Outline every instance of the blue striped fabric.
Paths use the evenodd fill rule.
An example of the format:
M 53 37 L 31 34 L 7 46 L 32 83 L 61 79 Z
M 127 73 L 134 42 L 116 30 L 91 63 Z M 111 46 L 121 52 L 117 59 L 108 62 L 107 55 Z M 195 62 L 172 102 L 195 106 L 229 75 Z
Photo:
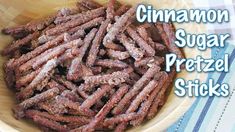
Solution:
M 180 119 L 167 129 L 168 132 L 187 132 L 191 131 L 196 132 L 206 132 L 211 130 L 216 131 L 220 130 L 219 129 L 224 127 L 231 131 L 235 131 L 235 117 L 233 120 L 229 119 L 230 120 L 223 121 L 223 115 L 229 114 L 234 115 L 234 113 L 225 113 L 230 110 L 225 111 L 229 104 L 229 102 L 233 102 L 229 105 L 232 105 L 234 105 L 235 99 L 230 101 L 229 99 L 233 99 L 234 94 L 231 93 L 234 89 L 233 87 L 235 83 L 234 81 L 231 85 L 231 78 L 234 78 L 235 76 L 232 72 L 224 73 L 212 72 L 214 73 L 209 73 L 208 79 L 212 78 L 220 84 L 222 83 L 226 83 L 230 84 L 230 91 L 231 96 L 226 98 L 220 97 L 201 97 L 197 98 L 193 105 L 191 107 Z M 235 54 L 235 49 L 233 45 L 231 44 L 226 44 L 226 47 L 222 48 L 213 48 L 211 54 L 214 59 L 218 59 L 226 53 L 230 54 L 229 61 L 230 65 L 230 70 L 235 67 L 235 60 L 234 62 Z M 233 121 L 234 125 L 228 126 L 226 121 Z M 225 99 L 227 102 L 225 106 L 223 102 L 222 103 Z M 212 119 L 216 119 L 217 120 L 213 120 L 215 124 L 212 123 Z M 213 129 L 209 127 L 214 127 Z

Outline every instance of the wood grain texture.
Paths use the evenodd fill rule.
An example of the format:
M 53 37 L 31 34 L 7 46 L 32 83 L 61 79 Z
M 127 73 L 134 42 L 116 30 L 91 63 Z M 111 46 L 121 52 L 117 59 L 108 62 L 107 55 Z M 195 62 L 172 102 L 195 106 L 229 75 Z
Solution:
M 63 7 L 72 7 L 77 0 L 0 0 L 0 28 L 16 25 L 23 24 L 33 19 L 40 18 L 57 10 Z M 160 131 L 164 129 L 170 125 L 175 121 L 190 107 L 194 100 L 193 98 L 179 98 L 174 95 L 173 91 L 169 94 L 169 98 L 164 106 L 156 117 L 142 126 L 129 130 L 132 131 Z M 4 75 L 1 67 L 0 76 L 0 132 L 7 132 L 20 131 L 25 132 L 32 131 L 36 132 L 40 130 L 29 121 L 19 120 L 14 119 L 11 109 L 15 103 L 14 95 L 12 91 L 7 88 L 4 81 Z M 193 6 L 191 2 L 187 0 L 187 2 L 182 0 L 174 0 L 176 1 L 168 0 L 147 0 L 143 1 L 139 0 L 130 0 L 126 3 L 134 4 L 142 2 L 155 5 L 156 8 L 165 8 L 174 9 L 189 8 Z M 201 25 L 197 25 L 193 23 L 189 24 L 176 24 L 176 28 L 183 28 L 187 31 L 192 33 L 196 33 L 203 32 L 205 28 Z M 197 50 L 185 48 L 184 51 L 187 57 L 194 57 L 200 55 L 210 57 L 210 51 L 204 52 L 200 52 Z M 205 81 L 206 75 L 202 74 L 181 72 L 183 73 L 178 74 L 178 77 L 189 79 L 199 78 Z M 0 51 L 11 42 L 11 38 L 0 34 Z M 6 59 L 1 56 L 0 59 L 0 65 L 2 66 Z M 97 0 L 101 3 L 106 3 L 106 0 Z M 123 2 L 125 0 L 120 0 Z

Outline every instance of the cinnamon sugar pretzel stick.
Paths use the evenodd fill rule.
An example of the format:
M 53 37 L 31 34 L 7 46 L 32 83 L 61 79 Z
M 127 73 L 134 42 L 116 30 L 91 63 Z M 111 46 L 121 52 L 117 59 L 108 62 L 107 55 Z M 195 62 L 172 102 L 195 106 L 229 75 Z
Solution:
M 93 39 L 94 38 L 97 31 L 98 30 L 94 28 L 94 29 L 91 30 L 89 34 L 85 37 L 84 42 L 84 43 L 80 49 L 79 50 L 79 55 L 75 58 L 73 59 L 67 75 L 67 79 L 70 80 L 77 80 L 79 77 L 79 73 L 81 70 L 81 63 L 83 58 L 85 54 Z
M 70 32 L 71 36 L 67 35 L 66 36 L 69 36 L 71 38 L 70 41 L 81 38 L 82 37 L 84 37 L 85 33 L 86 32 L 82 29 L 79 29 L 75 31 L 71 33 Z M 58 35 L 53 36 L 49 36 L 44 34 L 42 35 L 38 38 L 38 43 L 42 44 L 52 40 L 56 38 Z M 67 37 L 63 37 L 65 38 Z
M 83 128 L 83 131 L 94 131 L 95 126 L 99 124 L 100 122 L 100 121 L 104 120 L 106 116 L 114 106 L 114 105 L 118 103 L 118 102 L 121 98 L 128 90 L 128 85 L 124 85 L 122 86 L 121 86 L 109 100 L 103 107 L 96 115 L 94 118 L 95 119 L 92 119 L 90 123 Z M 75 131 L 77 130 L 73 130 L 71 131 Z
M 154 57 L 146 57 L 138 61 L 136 61 L 134 62 L 134 66 L 137 67 L 143 66 L 149 64 L 147 63 L 155 59 L 154 58 Z
M 102 23 L 97 33 L 97 34 L 92 42 L 92 44 L 89 52 L 88 55 L 86 63 L 86 65 L 90 67 L 94 65 L 97 55 L 98 54 L 100 45 L 106 32 L 106 29 L 108 25 L 111 22 L 109 21 L 111 20 L 107 19 L 103 22 Z
M 65 90 L 61 93 L 61 97 L 62 96 L 74 102 L 79 102 L 79 103 L 84 101 L 76 92 L 75 90 L 69 91 L 71 90 Z
M 72 59 L 79 55 L 79 48 L 76 46 L 72 47 L 71 49 L 67 49 L 64 54 L 59 57 L 58 58 L 58 62 L 61 64 L 65 63 L 64 62 Z M 81 42 L 82 44 L 82 41 Z
M 34 50 L 23 55 L 19 58 L 14 60 L 15 61 L 11 64 L 11 68 L 15 69 L 13 68 L 17 66 L 18 66 L 24 63 L 32 58 L 33 58 L 46 50 L 52 47 L 54 47 L 58 45 L 63 41 L 64 37 L 65 34 L 63 34 L 59 36 L 53 40 L 50 41 L 45 44 L 38 47 Z
M 25 110 L 35 105 L 40 102 L 44 101 L 53 97 L 57 95 L 58 93 L 59 95 L 59 89 L 57 88 L 52 88 L 54 89 L 50 89 L 42 93 L 38 94 L 33 97 L 26 100 L 22 102 L 18 105 L 15 107 L 14 111 L 17 118 L 21 118 L 24 117 L 24 110 Z
M 54 28 L 51 29 L 46 32 L 47 35 L 52 35 L 59 34 L 68 30 L 71 28 L 72 28 L 85 23 L 93 19 L 101 16 L 104 15 L 105 12 L 104 11 L 105 8 L 104 7 L 100 7 L 100 8 L 89 11 L 76 15 L 70 18 L 73 19 L 65 23 L 59 25 Z
M 116 21 L 112 27 L 111 27 L 106 35 L 103 40 L 103 44 L 106 48 L 106 44 L 107 44 L 113 41 L 120 31 L 125 25 L 131 16 L 133 16 L 136 10 L 136 6 L 135 6 L 131 8 Z
M 148 69 L 146 73 L 135 83 L 132 89 L 130 89 L 130 90 L 122 99 L 118 104 L 113 110 L 112 112 L 116 115 L 121 113 L 123 109 L 125 106 L 130 104 L 131 100 L 134 96 L 138 94 L 138 93 L 147 82 L 149 82 L 152 77 L 158 72 L 159 72 L 160 68 L 159 66 L 155 64 L 156 65 L 154 65 Z
M 20 34 L 28 34 L 28 31 L 26 31 L 25 26 L 26 25 L 19 25 L 19 26 L 4 28 L 0 31 L 3 33 L 3 34 L 15 36 L 16 34 L 18 36 Z
M 144 102 L 142 103 L 140 108 L 137 113 L 141 114 L 140 115 L 140 117 L 135 120 L 131 121 L 131 124 L 134 126 L 140 125 L 141 124 L 148 113 L 149 108 L 150 108 L 152 103 L 154 99 L 157 95 L 159 91 L 167 80 L 168 80 L 168 76 L 164 77 L 159 80 L 159 84 L 156 87 L 148 97 L 148 99 Z
M 44 110 L 48 112 L 49 114 L 53 114 L 53 115 L 57 114 L 60 115 L 66 113 L 68 113 L 68 109 L 63 106 L 60 102 L 57 102 L 53 97 L 53 99 L 43 102 L 39 103 L 38 106 L 40 110 Z
M 75 46 L 78 47 L 82 45 L 82 41 L 79 39 L 75 40 L 74 40 L 64 44 L 58 46 L 47 50 L 42 53 L 36 57 L 34 58 L 33 58 L 25 63 L 19 67 L 19 71 L 22 72 L 24 72 L 32 68 L 35 69 L 48 60 L 59 55 L 67 49 L 71 48 Z
M 129 74 L 123 71 L 116 71 L 118 72 L 114 72 L 110 74 L 98 75 L 84 77 L 85 83 L 88 84 L 103 84 L 118 85 L 124 82 L 129 78 Z
M 150 81 L 143 89 L 136 97 L 131 103 L 131 104 L 126 112 L 126 113 L 130 113 L 135 111 L 141 103 L 142 102 L 146 99 L 144 98 L 147 97 L 159 84 L 160 83 L 159 80 L 155 79 L 154 79 Z M 161 81 L 165 81 L 167 78 L 168 77 L 166 73 L 165 72 L 161 72 L 159 76 L 161 77 Z
M 176 54 L 179 58 L 184 58 L 183 54 L 182 53 L 178 47 L 174 44 L 175 39 L 174 28 L 172 24 L 168 24 L 156 23 L 155 25 L 157 28 L 165 45 L 166 45 L 169 51 Z
M 108 52 L 108 56 L 114 59 L 122 60 L 126 59 L 130 57 L 130 55 L 127 51 L 121 52 L 123 51 L 117 51 L 110 49 L 108 49 L 107 52 Z
M 36 20 L 32 21 L 27 24 L 26 25 L 25 27 L 28 31 L 33 32 L 42 30 L 51 24 L 55 20 L 57 13 L 54 13 L 50 15 L 43 19 Z
M 9 88 L 14 89 L 15 88 L 14 83 L 16 80 L 14 70 L 13 70 L 10 68 L 12 63 L 13 63 L 14 59 L 10 59 L 9 61 L 4 64 L 4 72 L 8 74 L 5 74 L 4 78 L 6 82 L 6 84 L 8 87 Z
M 28 35 L 22 39 L 20 39 L 14 42 L 6 48 L 3 50 L 2 55 L 8 55 L 21 47 L 27 44 L 32 40 L 38 37 L 40 34 L 39 32 L 35 32 L 33 33 Z
M 19 99 L 26 99 L 26 98 L 31 96 L 34 92 L 34 90 L 38 87 L 36 86 L 40 84 L 45 82 L 42 81 L 46 78 L 50 77 L 51 75 L 51 71 L 57 66 L 57 62 L 56 59 L 52 59 L 50 60 L 43 66 L 41 71 L 39 73 L 27 87 L 20 92 L 17 96 Z
M 127 31 L 130 36 L 131 36 L 134 41 L 135 39 L 135 42 L 139 45 L 141 49 L 145 50 L 148 55 L 150 56 L 154 56 L 155 54 L 155 50 L 143 39 L 142 39 L 134 29 L 130 27 L 127 27 Z
M 56 96 L 56 100 L 66 107 L 70 108 L 71 109 L 76 110 L 76 113 L 77 111 L 80 115 L 89 116 L 87 117 L 91 116 L 94 116 L 95 114 L 95 112 L 89 109 L 81 109 L 79 104 L 77 103 L 79 102 L 74 102 L 64 98 L 62 98 L 58 96 L 57 98 Z
M 87 84 L 83 83 L 78 87 L 84 91 L 91 91 L 94 86 L 93 84 Z
M 22 77 L 16 81 L 16 88 L 19 88 L 26 85 L 32 81 L 41 70 L 40 68 Z
M 135 67 L 139 67 L 149 65 L 151 63 L 157 63 L 159 65 L 163 63 L 164 62 L 164 58 L 163 57 L 159 57 L 155 56 L 157 57 L 148 57 L 141 59 L 143 60 L 135 61 L 134 63 Z
M 46 112 L 42 112 L 37 110 L 28 110 L 24 113 L 26 113 L 26 116 L 31 117 L 36 116 L 34 115 L 46 118 L 51 120 L 60 122 L 73 123 L 85 124 L 89 123 L 90 119 L 86 117 L 82 116 L 69 116 L 57 115 L 53 115 Z
M 136 28 L 138 33 L 142 38 L 144 41 L 148 42 L 149 37 L 148 33 L 146 29 L 143 25 L 141 25 Z M 152 48 L 154 48 L 153 46 Z
M 155 98 L 149 110 L 147 117 L 147 119 L 151 119 L 155 116 L 158 111 L 158 107 L 163 100 L 164 100 L 165 94 L 166 91 L 169 86 L 169 84 L 170 86 L 172 82 L 176 73 L 175 72 L 174 68 L 169 74 L 168 77 L 168 79 L 163 86 L 161 90 Z
M 52 49 L 54 50 L 50 53 L 52 54 L 47 54 L 47 55 L 41 58 L 39 59 L 41 60 L 37 60 L 33 63 L 32 68 L 35 69 L 36 69 L 46 62 L 50 59 L 52 58 L 56 58 L 65 52 L 66 48 L 64 47 L 60 47 L 62 48 Z
M 53 121 L 43 117 L 35 115 L 35 116 L 32 117 L 33 121 L 37 123 L 38 124 L 39 124 L 43 126 L 45 126 L 53 130 L 64 132 L 68 131 L 68 130 L 65 125 L 61 125 L 60 123 Z
M 103 60 L 99 59 L 100 60 L 96 60 L 95 65 L 105 67 L 112 68 L 116 67 L 114 68 L 124 68 L 129 67 L 127 66 L 129 65 L 124 62 L 118 60 L 106 59 Z
M 75 27 L 68 30 L 69 35 L 70 34 L 74 34 L 73 33 L 79 30 L 83 30 L 90 29 L 93 27 L 95 27 L 99 25 L 104 21 L 104 17 L 100 17 L 93 19 L 90 21 L 81 25 Z
M 136 60 L 140 60 L 142 57 L 143 59 L 144 53 L 145 52 L 135 46 L 135 43 L 129 38 L 124 34 L 121 34 L 119 37 L 120 42 L 123 44 L 131 56 Z
M 100 100 L 104 94 L 111 90 L 112 88 L 112 86 L 106 85 L 102 85 L 101 88 L 99 88 L 90 96 L 82 103 L 81 108 L 89 108 L 97 102 L 97 100 Z
M 49 88 L 48 89 L 52 89 L 52 88 L 57 87 L 60 90 L 60 92 L 62 92 L 67 89 L 64 86 L 60 85 L 59 83 L 52 79 L 50 80 L 50 82 L 48 82 L 48 85 L 47 85 Z M 61 94 L 62 94 L 62 93 Z
M 108 118 L 105 119 L 103 125 L 106 126 L 111 126 L 115 124 L 117 124 L 123 122 L 127 122 L 131 120 L 133 120 L 139 117 L 140 115 L 134 112 L 133 113 L 125 114 L 121 114 L 114 117 Z
M 76 85 L 69 81 L 63 79 L 59 77 L 55 78 L 56 82 L 57 81 L 66 87 L 67 87 L 67 89 L 73 90 L 77 90 L 77 91 L 85 100 L 88 96 L 81 88 L 76 86 Z
M 9 34 L 13 36 L 22 36 L 22 34 L 26 34 L 30 32 L 33 32 L 41 30 L 45 28 L 51 24 L 54 20 L 56 15 L 55 14 L 51 14 L 53 15 L 50 15 L 44 19 L 36 20 L 30 22 L 25 25 L 16 26 L 14 27 L 6 28 L 2 30 L 3 33 L 9 35 Z

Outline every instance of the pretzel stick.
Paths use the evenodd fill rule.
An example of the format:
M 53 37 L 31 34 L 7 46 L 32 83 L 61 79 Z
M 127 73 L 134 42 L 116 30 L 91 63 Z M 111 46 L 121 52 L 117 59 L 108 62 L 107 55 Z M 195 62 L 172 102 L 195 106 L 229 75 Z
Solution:
M 89 34 L 85 37 L 84 42 L 84 43 L 80 49 L 79 50 L 79 55 L 75 58 L 73 59 L 67 75 L 67 79 L 70 80 L 77 80 L 79 77 L 79 73 L 81 69 L 81 63 L 84 56 L 91 42 L 95 36 L 95 35 L 97 31 L 98 30 L 94 28 L 94 29 L 91 30 Z
M 2 30 L 3 33 L 9 35 L 9 34 L 13 36 L 22 36 L 22 34 L 27 34 L 29 32 L 33 32 L 38 31 L 43 29 L 49 25 L 53 22 L 56 16 L 56 14 L 51 14 L 53 15 L 50 15 L 44 19 L 40 20 L 35 20 L 30 22 L 25 25 L 16 26 L 14 27 L 6 28 Z
M 148 113 L 148 111 L 154 99 L 158 93 L 159 91 L 167 80 L 168 80 L 168 76 L 164 77 L 159 80 L 159 83 L 149 96 L 147 100 L 141 104 L 141 106 L 137 113 L 141 114 L 140 115 L 140 117 L 135 120 L 131 121 L 131 124 L 134 126 L 140 125 L 140 122 L 141 124 Z
M 28 31 L 26 31 L 25 25 L 20 25 L 18 26 L 13 27 L 3 28 L 1 31 L 2 33 L 8 35 L 12 35 L 12 36 L 20 34 L 26 34 L 24 33 L 28 34 Z
M 104 121 L 103 125 L 106 126 L 111 126 L 115 124 L 117 124 L 123 122 L 127 122 L 131 120 L 133 120 L 139 117 L 140 116 L 136 113 L 130 113 L 128 114 L 124 114 L 118 115 L 114 117 L 110 118 L 106 118 Z
M 102 22 L 103 20 L 104 22 L 104 18 L 102 17 L 97 17 L 99 18 L 92 19 L 92 20 L 88 22 L 73 28 L 69 29 L 68 32 L 68 33 L 72 34 L 77 31 L 80 30 L 84 30 L 89 29 L 93 27 L 95 27 L 101 24 Z
M 112 113 L 116 115 L 121 113 L 123 109 L 125 106 L 130 104 L 131 100 L 134 96 L 138 94 L 138 93 L 145 84 L 150 81 L 151 78 L 158 72 L 159 72 L 160 69 L 161 68 L 156 65 L 153 65 L 153 66 L 149 68 L 145 74 L 135 83 L 133 87 L 121 100 L 118 104 L 113 110 Z
M 19 87 L 24 86 L 31 82 L 41 70 L 40 68 L 38 69 L 37 70 L 30 73 L 22 77 L 16 81 L 16 88 L 21 88 Z
M 39 32 L 35 32 L 33 33 L 28 35 L 22 39 L 20 39 L 14 42 L 6 48 L 3 50 L 2 55 L 8 55 L 13 52 L 20 48 L 21 47 L 27 44 L 32 40 L 36 38 L 40 35 Z
M 175 73 L 175 70 L 172 70 L 170 74 L 169 72 L 168 79 L 167 83 L 166 81 L 162 88 L 161 90 L 155 98 L 149 110 L 147 117 L 147 119 L 151 119 L 155 116 L 158 111 L 158 107 L 162 101 L 163 101 L 165 96 L 164 95 L 164 94 L 171 83 L 173 81 Z
M 110 29 L 106 35 L 103 40 L 103 44 L 106 48 L 106 44 L 112 42 L 115 38 L 116 36 L 125 25 L 130 17 L 134 15 L 136 8 L 136 6 L 135 6 L 131 8 L 123 15 L 122 15 L 120 19 L 119 18 Z
M 158 81 L 160 80 L 154 79 L 148 83 L 143 89 L 136 97 L 131 103 L 131 104 L 126 112 L 126 113 L 130 113 L 135 111 L 141 103 L 141 101 L 142 103 L 145 99 L 150 93 L 151 92 L 157 87 L 155 86 L 158 86 L 160 82 Z M 161 81 L 165 81 L 167 78 L 168 77 L 166 73 L 162 72 L 164 73 L 159 73 L 161 78 Z
M 148 57 L 141 59 L 143 60 L 135 61 L 134 63 L 135 67 L 139 67 L 148 65 L 148 66 L 152 64 L 150 63 L 158 63 L 156 64 L 160 65 L 164 62 L 164 58 L 163 57 L 159 57 L 157 56 L 155 57 Z
M 53 130 L 60 131 L 65 131 L 63 132 L 68 131 L 66 127 L 66 126 L 60 124 L 60 123 L 50 120 L 46 118 L 44 118 L 36 115 L 32 117 L 33 121 L 37 123 L 38 124 L 45 126 Z
M 81 88 L 76 86 L 76 85 L 69 81 L 65 80 L 61 78 L 55 78 L 56 82 L 57 81 L 68 88 L 68 89 L 72 90 L 76 90 L 85 100 L 88 96 Z
M 97 33 L 97 34 L 92 42 L 92 45 L 88 54 L 89 54 L 87 58 L 86 65 L 91 67 L 92 66 L 94 65 L 97 55 L 98 54 L 100 45 L 104 36 L 106 32 L 106 29 L 108 25 L 110 22 L 109 18 L 108 20 L 107 18 L 101 25 Z
M 148 42 L 149 37 L 148 33 L 146 29 L 143 25 L 141 25 L 136 28 L 138 33 L 142 38 L 144 41 Z M 153 45 L 152 48 L 154 48 Z
M 35 89 L 36 88 L 39 86 L 36 86 L 42 83 L 46 83 L 44 82 L 43 81 L 43 80 L 51 76 L 51 72 L 57 65 L 56 59 L 52 59 L 50 60 L 43 66 L 41 71 L 39 73 L 27 87 L 20 92 L 17 96 L 19 99 L 25 99 L 33 94 Z M 40 88 L 41 89 L 44 87 Z
M 59 93 L 59 89 L 58 88 L 55 88 L 48 90 L 42 93 L 37 95 L 22 102 L 14 108 L 15 117 L 17 118 L 21 118 L 25 116 L 24 110 L 25 110 L 35 105 L 40 102 L 44 101 L 51 98 L 55 96 Z
M 122 60 L 126 59 L 130 57 L 130 55 L 127 51 L 121 52 L 123 51 L 117 51 L 110 49 L 106 50 L 108 51 L 108 56 L 114 59 Z
M 71 20 L 67 22 L 57 26 L 56 27 L 51 29 L 46 32 L 46 35 L 53 35 L 61 33 L 69 30 L 69 29 L 85 23 L 93 19 L 101 16 L 104 15 L 104 9 L 105 9 L 104 7 L 100 7 L 100 8 L 89 11 L 76 15 L 72 17 L 71 18 L 70 16 Z
M 130 27 L 127 27 L 127 31 L 130 36 L 131 36 L 134 41 L 135 39 L 135 42 L 139 45 L 141 49 L 145 50 L 148 55 L 150 56 L 154 56 L 155 54 L 155 50 L 143 39 L 139 36 L 135 30 Z
M 89 108 L 97 102 L 97 100 L 100 100 L 104 94 L 111 90 L 112 88 L 112 86 L 106 85 L 102 85 L 101 88 L 99 88 L 90 96 L 82 103 L 81 108 Z
M 89 116 L 87 117 L 91 116 L 94 116 L 95 114 L 95 112 L 89 109 L 82 109 L 78 103 L 76 102 L 71 101 L 67 99 L 59 97 L 56 97 L 56 100 L 60 102 L 60 103 L 66 107 L 67 107 L 71 109 L 76 110 L 76 113 L 77 111 L 80 115 Z
M 63 41 L 64 37 L 65 34 L 63 34 L 59 36 L 53 40 L 50 41 L 45 44 L 38 47 L 32 51 L 27 53 L 27 54 L 22 55 L 20 58 L 13 60 L 15 61 L 11 64 L 11 68 L 14 69 L 15 67 L 20 65 L 24 63 L 34 57 L 38 55 L 48 49 L 52 47 L 54 47 L 58 45 Z
M 79 102 L 79 103 L 84 101 L 76 92 L 75 90 L 69 91 L 71 90 L 63 90 L 62 94 L 61 92 L 61 96 L 62 96 L 74 102 Z
M 144 56 L 144 52 L 140 49 L 135 46 L 135 42 L 134 44 L 133 41 L 125 35 L 123 34 L 121 34 L 119 38 L 120 41 L 125 47 L 129 53 L 135 60 L 139 60 Z
M 96 125 L 101 121 L 105 119 L 105 117 L 110 111 L 114 106 L 114 105 L 118 103 L 118 102 L 121 98 L 128 90 L 128 85 L 123 85 L 125 86 L 120 87 L 117 91 L 109 100 L 102 109 L 98 112 L 94 118 L 95 119 L 92 119 L 90 123 L 84 127 L 83 131 L 93 131 Z M 73 130 L 71 131 L 75 131 L 77 130 Z
M 73 15 L 65 17 L 57 17 L 55 21 L 56 24 L 60 24 L 68 21 L 74 17 L 79 16 L 79 14 L 75 15 Z M 97 18 L 96 18 L 92 20 L 88 21 L 90 22 L 85 23 L 82 25 L 77 26 L 77 27 L 72 28 L 69 30 L 70 34 L 72 32 L 70 30 L 73 30 L 74 33 L 76 28 L 77 29 L 79 27 L 86 27 L 83 25 L 87 25 L 88 28 L 88 25 L 91 25 L 93 24 L 91 23 L 95 24 L 93 23 L 99 22 L 100 19 L 104 17 L 99 17 Z M 93 26 L 89 26 L 91 27 Z
M 37 110 L 28 110 L 24 113 L 26 113 L 26 116 L 31 117 L 36 116 L 34 115 L 42 117 L 55 121 L 61 122 L 72 123 L 72 122 L 74 123 L 85 124 L 89 123 L 90 119 L 86 117 L 82 116 L 76 117 L 78 116 L 69 116 L 55 115 L 49 114 L 46 112 L 41 112 Z
M 112 68 L 116 67 L 114 68 L 124 68 L 129 67 L 127 66 L 129 65 L 124 62 L 117 60 L 108 59 L 100 60 L 100 59 L 96 61 L 95 64 L 95 65 L 105 67 Z
M 45 51 L 36 57 L 28 61 L 19 67 L 19 71 L 23 73 L 24 72 L 31 69 L 31 68 L 36 69 L 42 64 L 46 62 L 48 60 L 52 58 L 56 57 L 66 50 L 67 49 L 71 48 L 75 46 L 78 47 L 82 45 L 82 43 L 80 39 L 76 39 L 78 40 L 74 40 L 64 44 L 58 46 L 51 49 L 49 49 Z
M 10 59 L 9 61 L 5 63 L 3 69 L 4 67 L 4 72 L 8 74 L 5 74 L 4 78 L 6 82 L 6 85 L 9 86 L 7 87 L 12 89 L 15 88 L 14 83 L 16 80 L 14 70 L 11 69 L 11 65 L 14 61 L 14 59 Z
M 61 114 L 68 113 L 68 109 L 66 108 L 60 103 L 54 99 L 52 99 L 52 100 L 44 102 L 39 103 L 38 105 L 39 109 L 44 110 L 51 114 L 55 115 L 56 114 Z
M 118 85 L 124 82 L 129 78 L 129 74 L 125 72 L 121 71 L 116 71 L 118 72 L 114 72 L 111 74 L 97 75 L 84 77 L 85 83 L 88 84 L 103 84 Z

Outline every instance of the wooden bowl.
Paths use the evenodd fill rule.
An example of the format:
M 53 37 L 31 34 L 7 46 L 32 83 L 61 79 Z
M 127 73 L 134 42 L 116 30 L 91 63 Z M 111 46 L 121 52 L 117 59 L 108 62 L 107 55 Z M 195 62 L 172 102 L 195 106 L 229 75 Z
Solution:
M 0 0 L 0 28 L 16 25 L 23 24 L 33 19 L 37 19 L 53 12 L 63 7 L 70 7 L 75 5 L 76 0 Z M 184 98 L 177 97 L 172 90 L 169 94 L 167 102 L 156 116 L 155 118 L 149 121 L 138 127 L 133 128 L 129 130 L 134 132 L 139 131 L 161 131 L 165 129 L 175 122 L 179 117 L 185 113 L 195 100 L 194 98 L 182 97 Z M 0 131 L 6 132 L 23 131 L 32 131 L 36 132 L 40 130 L 36 126 L 29 121 L 21 120 L 16 120 L 13 116 L 11 108 L 15 105 L 15 101 L 13 92 L 6 87 L 4 80 L 4 73 L 1 67 L 0 76 Z M 142 2 L 154 5 L 158 9 L 188 9 L 194 6 L 190 1 L 176 0 L 178 1 L 166 0 L 148 0 L 144 1 L 138 0 L 129 0 L 127 4 L 134 4 Z M 204 32 L 205 28 L 201 25 L 193 23 L 187 24 L 175 24 L 176 29 L 179 28 L 184 28 L 188 32 L 193 33 L 197 33 Z M 210 57 L 210 51 L 208 50 L 205 52 L 201 52 L 196 49 L 190 48 L 183 48 L 186 57 L 193 58 L 198 55 Z M 176 76 L 189 80 L 197 78 L 203 81 L 208 77 L 204 74 L 181 72 Z M 10 43 L 11 39 L 10 37 L 0 34 L 0 50 Z M 0 65 L 2 66 L 6 59 L 7 58 L 0 56 Z M 97 0 L 101 3 L 106 3 L 106 0 Z M 122 3 L 127 1 L 121 0 Z

